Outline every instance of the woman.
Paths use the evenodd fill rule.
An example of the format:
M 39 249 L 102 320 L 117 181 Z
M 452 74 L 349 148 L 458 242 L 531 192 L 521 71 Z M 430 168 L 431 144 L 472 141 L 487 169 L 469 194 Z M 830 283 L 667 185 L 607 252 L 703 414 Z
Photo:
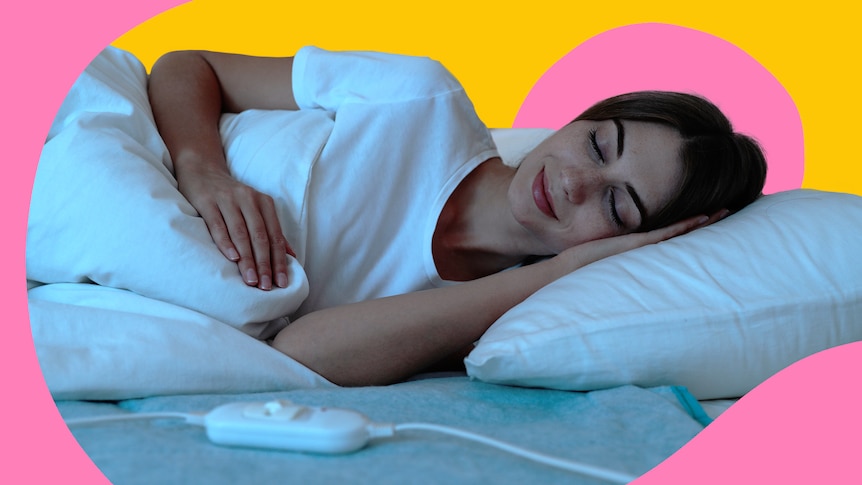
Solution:
M 333 53 L 306 47 L 293 58 L 260 58 L 208 52 L 177 52 L 162 57 L 151 72 L 149 91 L 156 122 L 172 156 L 179 188 L 205 220 L 218 248 L 236 263 L 246 283 L 264 290 L 287 286 L 287 254 L 298 255 L 309 276 L 311 295 L 272 345 L 339 385 L 390 383 L 422 370 L 449 356 L 461 356 L 500 315 L 546 284 L 598 259 L 678 235 L 716 220 L 752 201 L 762 190 L 766 165 L 755 142 L 731 131 L 730 125 L 715 107 L 700 98 L 672 93 L 641 93 L 615 98 L 595 106 L 539 145 L 516 169 L 502 164 L 487 131 L 457 81 L 435 61 L 373 53 Z M 284 234 L 272 198 L 238 182 L 228 172 L 218 130 L 221 113 L 254 109 L 301 109 L 326 114 L 312 123 L 326 134 L 308 182 L 310 234 Z M 549 258 L 529 266 L 521 263 L 537 256 Z M 288 241 L 309 240 L 294 249 Z

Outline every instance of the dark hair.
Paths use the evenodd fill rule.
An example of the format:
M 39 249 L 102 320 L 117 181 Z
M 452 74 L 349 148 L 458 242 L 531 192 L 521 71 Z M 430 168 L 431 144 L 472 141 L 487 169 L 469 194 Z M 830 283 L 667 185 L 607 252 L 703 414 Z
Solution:
M 761 195 L 765 180 L 767 167 L 763 152 L 757 141 L 748 136 L 734 132 L 730 122 L 717 106 L 700 96 L 676 92 L 658 91 L 640 91 L 612 97 L 593 105 L 573 121 L 586 120 L 598 121 L 618 119 L 659 123 L 674 128 L 681 134 L 683 142 L 680 151 L 683 168 L 682 178 L 675 197 L 664 207 L 642 224 L 639 230 L 644 231 L 664 226 L 689 217 L 702 214 L 710 215 L 722 209 L 735 212 L 752 202 Z

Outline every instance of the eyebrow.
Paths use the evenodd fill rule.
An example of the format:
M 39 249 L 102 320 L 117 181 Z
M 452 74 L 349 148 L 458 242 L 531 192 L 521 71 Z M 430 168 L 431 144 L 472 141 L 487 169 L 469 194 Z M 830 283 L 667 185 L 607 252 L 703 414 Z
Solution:
M 644 225 L 647 219 L 647 212 L 639 196 L 635 190 L 630 184 L 626 184 L 626 189 L 633 201 L 640 215 L 641 221 L 640 227 Z M 624 149 L 625 131 L 622 122 L 617 118 L 613 118 L 613 121 L 616 126 L 618 134 L 617 139 L 617 154 L 618 158 L 622 156 Z
M 633 201 L 640 215 L 641 219 L 641 223 L 639 227 L 644 225 L 647 220 L 647 215 L 646 210 L 639 196 L 635 190 L 630 184 L 626 184 L 626 189 Z
M 617 139 L 617 154 L 618 158 L 621 157 L 624 149 L 624 145 L 625 133 L 624 128 L 621 121 L 617 118 L 613 118 L 612 120 L 616 126 L 618 134 Z

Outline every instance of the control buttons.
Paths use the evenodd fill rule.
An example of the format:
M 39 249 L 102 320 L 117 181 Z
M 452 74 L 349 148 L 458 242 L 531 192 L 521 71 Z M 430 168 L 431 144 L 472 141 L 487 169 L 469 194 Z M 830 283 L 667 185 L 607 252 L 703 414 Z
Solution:
M 256 403 L 246 406 L 243 411 L 243 415 L 248 418 L 269 420 L 286 421 L 294 420 L 300 418 L 307 409 L 307 407 L 294 404 L 292 402 L 284 400 L 275 400 L 262 403 Z

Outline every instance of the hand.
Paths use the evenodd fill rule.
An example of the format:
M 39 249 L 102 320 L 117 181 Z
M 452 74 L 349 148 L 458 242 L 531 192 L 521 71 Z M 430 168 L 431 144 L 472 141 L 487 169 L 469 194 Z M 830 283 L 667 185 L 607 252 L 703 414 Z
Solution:
M 274 285 L 284 288 L 288 285 L 286 254 L 296 256 L 282 232 L 272 198 L 236 180 L 226 172 L 206 171 L 179 179 L 179 189 L 203 218 L 215 243 L 224 256 L 237 263 L 241 276 L 247 285 L 270 291 Z
M 588 242 L 568 249 L 559 254 L 557 258 L 562 257 L 569 264 L 572 271 L 607 257 L 650 244 L 654 244 L 708 225 L 724 218 L 730 213 L 726 210 L 722 210 L 709 217 L 705 216 L 699 216 L 690 218 L 665 227 L 642 233 L 632 233 Z

